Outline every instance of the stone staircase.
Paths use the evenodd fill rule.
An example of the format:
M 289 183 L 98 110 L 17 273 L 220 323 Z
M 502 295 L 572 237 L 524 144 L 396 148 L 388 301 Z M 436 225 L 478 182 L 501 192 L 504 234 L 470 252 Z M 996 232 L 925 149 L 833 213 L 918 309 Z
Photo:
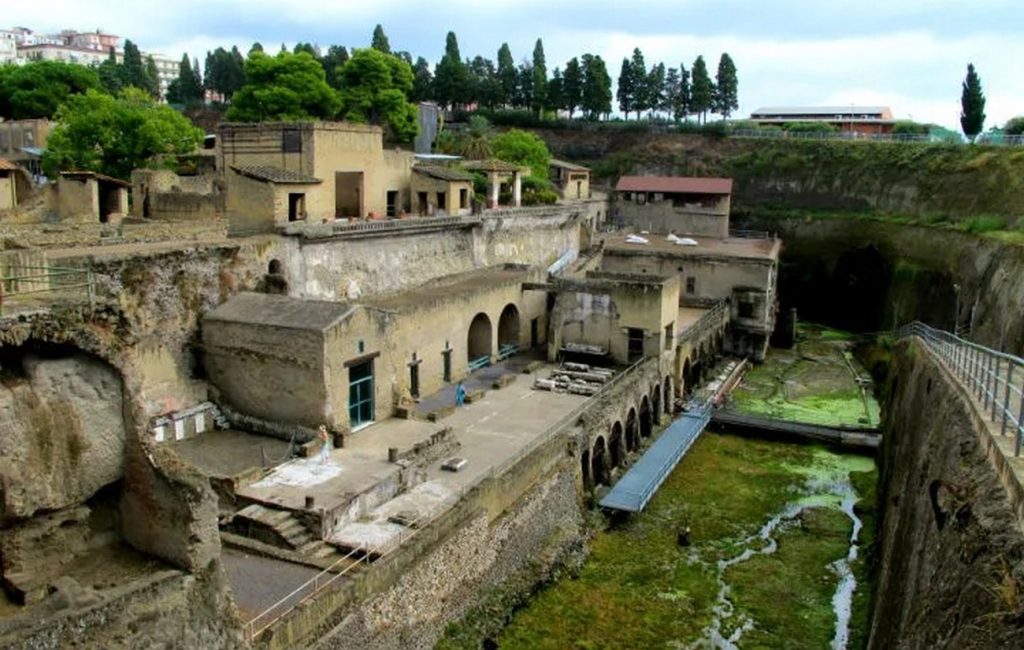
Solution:
M 316 558 L 324 558 L 336 554 L 336 550 L 313 534 L 292 512 L 268 507 L 260 504 L 250 504 L 234 514 L 227 528 L 233 532 L 269 544 L 294 551 L 305 556 Z

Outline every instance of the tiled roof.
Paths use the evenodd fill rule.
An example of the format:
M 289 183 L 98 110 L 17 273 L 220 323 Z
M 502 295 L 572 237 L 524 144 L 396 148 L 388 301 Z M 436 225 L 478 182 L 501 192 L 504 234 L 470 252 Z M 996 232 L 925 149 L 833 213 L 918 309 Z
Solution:
M 552 158 L 549 163 L 550 166 L 563 168 L 572 171 L 583 171 L 590 172 L 589 168 L 569 162 L 558 159 Z
M 519 171 L 521 167 L 515 164 L 496 159 L 490 159 L 486 160 L 475 160 L 463 162 L 463 167 L 469 170 L 508 173 Z
M 0 158 L 0 170 L 14 170 L 18 167 L 13 163 L 5 159 Z
M 700 194 L 731 194 L 733 181 L 727 178 L 672 177 L 652 176 L 623 176 L 619 180 L 615 190 L 621 192 L 695 193 Z
M 240 165 L 231 167 L 231 169 L 244 176 L 257 180 L 281 184 L 311 184 L 322 183 L 321 179 L 297 172 L 269 165 Z
M 59 172 L 61 177 L 76 180 L 84 180 L 94 178 L 99 181 L 103 181 L 113 183 L 126 188 L 130 187 L 130 183 L 127 181 L 91 171 L 85 170 L 72 170 Z
M 416 166 L 412 169 L 417 173 L 439 180 L 450 181 L 473 181 L 473 176 L 463 171 L 453 168 L 441 166 Z

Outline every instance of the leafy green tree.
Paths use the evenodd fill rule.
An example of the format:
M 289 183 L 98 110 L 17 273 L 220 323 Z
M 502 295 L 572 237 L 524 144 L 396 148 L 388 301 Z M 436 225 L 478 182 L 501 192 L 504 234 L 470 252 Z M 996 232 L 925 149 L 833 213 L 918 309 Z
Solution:
M 532 81 L 533 93 L 531 107 L 539 116 L 546 104 L 546 100 L 548 81 L 546 63 L 542 40 L 538 37 L 533 51 L 532 62 L 532 73 L 533 77 Z
M 1007 135 L 1020 135 L 1024 134 L 1024 116 L 1018 116 L 1012 118 L 1006 122 L 1003 128 L 1003 132 Z
M 967 67 L 967 74 L 962 85 L 960 124 L 964 133 L 973 143 L 982 130 L 986 116 L 984 112 L 986 100 L 982 88 L 980 78 L 971 62 Z
M 513 106 L 523 108 L 532 108 L 534 101 L 534 76 L 532 66 L 526 62 L 522 62 L 518 68 L 518 76 L 517 93 L 513 101 Z
M 158 68 L 152 56 L 147 56 L 145 66 L 145 81 L 147 85 L 144 89 L 152 96 L 156 99 L 161 99 L 161 92 Z
M 115 50 L 111 47 L 107 58 L 98 66 L 97 71 L 101 85 L 109 94 L 117 94 L 124 86 L 124 80 L 123 67 L 117 62 Z
M 568 61 L 562 79 L 562 88 L 563 102 L 564 106 L 568 111 L 570 119 L 573 117 L 575 111 L 582 103 L 584 75 L 578 58 L 574 57 Z
M 319 48 L 311 43 L 305 42 L 298 42 L 294 47 L 292 51 L 296 54 L 301 52 L 305 52 L 318 61 L 321 59 Z
M 544 141 L 535 134 L 517 129 L 512 129 L 494 137 L 491 144 L 493 156 L 498 159 L 530 167 L 531 175 L 545 178 L 548 173 L 548 167 L 551 155 Z
M 461 57 L 456 35 L 451 31 L 447 33 L 445 53 L 435 70 L 434 87 L 435 98 L 442 104 L 452 107 L 465 103 L 469 92 L 469 76 L 467 68 Z
M 472 99 L 490 110 L 502 103 L 503 88 L 497 77 L 494 63 L 490 60 L 478 55 L 470 62 L 469 67 L 473 90 L 471 93 Z
M 518 85 L 519 79 L 518 74 L 511 51 L 507 43 L 503 43 L 498 52 L 497 57 L 497 75 L 502 87 L 502 95 L 501 104 L 506 105 L 511 104 L 518 92 Z
M 492 129 L 490 123 L 484 117 L 477 115 L 472 115 L 469 120 L 466 134 L 458 153 L 468 160 L 480 160 L 492 157 L 493 153 L 491 142 Z
M 422 57 L 418 57 L 413 67 L 413 88 L 409 99 L 415 102 L 427 101 L 434 98 L 434 79 L 428 62 Z
M 355 50 L 349 60 L 341 69 L 341 114 L 345 119 L 356 122 L 375 124 L 388 127 L 396 140 L 405 142 L 413 139 L 418 132 L 417 108 L 406 99 L 413 86 L 413 74 L 409 64 L 393 55 L 384 53 L 373 48 Z
M 667 114 L 672 119 L 674 119 L 674 110 L 680 90 L 680 84 L 679 71 L 674 68 L 668 68 L 665 74 L 664 91 L 661 103 L 656 109 Z
M 708 111 L 713 110 L 715 103 L 715 88 L 710 78 L 703 56 L 698 56 L 693 65 L 691 75 L 690 112 L 698 116 L 698 120 L 706 124 L 706 116 Z
M 125 86 L 132 86 L 146 90 L 149 86 L 149 82 L 147 78 L 146 67 L 145 63 L 138 48 L 129 38 L 125 40 L 122 63 L 123 69 L 123 78 Z
M 341 106 L 340 94 L 329 86 L 322 66 L 307 53 L 294 54 L 287 52 L 282 52 L 273 57 L 260 52 L 252 52 L 245 63 L 245 84 L 234 96 L 225 118 L 235 121 L 251 122 L 281 120 L 285 121 L 334 118 Z
M 618 80 L 617 97 L 619 109 L 628 121 L 630 112 L 636 109 L 635 103 L 636 87 L 637 85 L 632 64 L 628 58 L 623 58 Z
M 723 53 L 720 58 L 716 78 L 716 109 L 726 120 L 738 107 L 738 81 L 736 67 L 728 53 Z
M 55 176 L 59 171 L 72 169 L 91 170 L 126 180 L 133 169 L 149 165 L 175 166 L 179 156 L 192 152 L 202 141 L 204 132 L 191 124 L 188 119 L 168 106 L 157 104 L 149 94 L 138 88 L 126 88 L 116 98 L 96 90 L 90 90 L 83 94 L 70 96 L 57 113 L 57 124 L 49 135 L 42 162 L 46 175 Z
M 252 54 L 254 52 L 258 52 L 263 53 L 264 49 L 263 45 L 257 41 L 252 44 L 248 53 L 247 56 Z
M 372 39 L 371 48 L 385 54 L 392 54 L 388 38 L 385 33 L 381 24 L 377 24 L 373 32 Z
M 9 119 L 52 118 L 58 109 L 69 97 L 102 88 L 97 70 L 86 66 L 54 61 L 35 61 L 19 66 L 4 66 L 0 79 L 0 116 Z
M 609 114 L 612 109 L 612 82 L 605 63 L 599 55 L 583 54 L 581 62 L 583 77 L 583 89 L 580 107 L 589 120 L 597 120 L 600 116 Z
M 340 76 L 339 69 L 349 60 L 349 55 L 347 49 L 342 46 L 331 45 L 327 50 L 320 62 L 324 70 L 327 83 L 333 88 L 340 89 Z

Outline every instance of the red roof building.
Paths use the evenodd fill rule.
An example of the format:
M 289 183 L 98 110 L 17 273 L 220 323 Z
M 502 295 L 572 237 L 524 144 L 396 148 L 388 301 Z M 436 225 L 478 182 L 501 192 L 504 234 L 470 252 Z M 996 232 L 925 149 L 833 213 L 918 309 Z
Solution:
M 696 177 L 637 176 L 622 176 L 616 185 L 612 215 L 613 223 L 618 228 L 630 227 L 657 233 L 672 233 L 723 238 L 728 236 L 731 195 L 733 182 L 730 178 Z

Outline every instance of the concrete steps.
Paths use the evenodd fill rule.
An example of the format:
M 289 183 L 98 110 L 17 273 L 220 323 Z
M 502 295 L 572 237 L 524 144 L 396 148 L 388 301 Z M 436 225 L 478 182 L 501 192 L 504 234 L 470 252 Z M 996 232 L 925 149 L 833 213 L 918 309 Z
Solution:
M 335 549 L 321 540 L 311 531 L 290 511 L 273 508 L 259 504 L 251 504 L 236 512 L 228 527 L 235 532 L 262 542 L 289 549 L 308 557 L 323 559 L 335 554 Z

